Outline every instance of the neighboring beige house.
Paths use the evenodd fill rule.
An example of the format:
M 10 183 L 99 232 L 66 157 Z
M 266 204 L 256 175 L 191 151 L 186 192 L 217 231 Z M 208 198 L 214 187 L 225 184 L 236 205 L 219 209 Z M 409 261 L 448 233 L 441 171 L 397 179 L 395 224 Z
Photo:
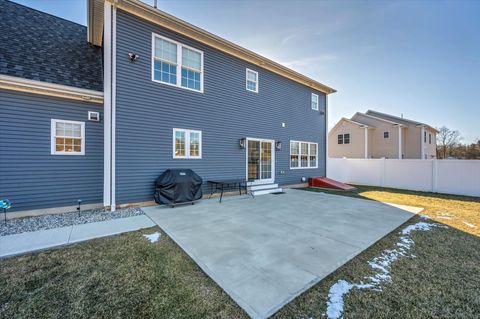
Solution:
M 357 112 L 351 119 L 343 118 L 330 130 L 328 137 L 328 147 L 329 157 L 366 158 L 418 159 L 429 159 L 436 158 L 436 134 L 439 132 L 431 126 L 423 123 L 370 110 L 365 113 Z

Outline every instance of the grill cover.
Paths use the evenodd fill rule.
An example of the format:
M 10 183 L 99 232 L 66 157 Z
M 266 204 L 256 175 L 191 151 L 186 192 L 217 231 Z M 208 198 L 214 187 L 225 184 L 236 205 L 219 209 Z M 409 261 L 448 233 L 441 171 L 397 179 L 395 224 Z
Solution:
M 203 181 L 202 178 L 190 169 L 168 169 L 161 174 L 156 180 L 155 187 L 155 192 L 154 196 L 155 200 L 158 204 L 170 204 L 195 201 L 200 199 L 202 196 L 202 190 L 201 186 Z

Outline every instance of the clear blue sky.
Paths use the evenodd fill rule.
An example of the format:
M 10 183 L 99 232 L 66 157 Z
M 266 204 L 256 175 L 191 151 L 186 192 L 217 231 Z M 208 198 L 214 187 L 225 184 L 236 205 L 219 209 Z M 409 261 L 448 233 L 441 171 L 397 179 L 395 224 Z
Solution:
M 160 9 L 294 69 L 338 90 L 338 92 L 330 96 L 330 128 L 342 117 L 350 117 L 357 111 L 365 111 L 369 108 L 414 119 L 438 127 L 444 125 L 461 132 L 465 143 L 480 137 L 480 1 L 411 1 L 405 2 L 377 1 L 244 1 L 158 0 Z M 15 0 L 20 3 L 86 25 L 86 0 Z

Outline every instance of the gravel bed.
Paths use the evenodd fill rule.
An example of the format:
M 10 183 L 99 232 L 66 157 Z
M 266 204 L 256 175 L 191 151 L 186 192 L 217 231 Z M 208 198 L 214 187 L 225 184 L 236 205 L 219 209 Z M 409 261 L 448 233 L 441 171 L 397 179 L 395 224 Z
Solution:
M 1 216 L 0 227 L 0 236 L 3 236 L 15 234 L 62 227 L 80 224 L 84 224 L 122 218 L 142 215 L 145 213 L 139 208 L 127 208 L 114 211 L 116 212 L 105 211 L 104 209 L 88 210 L 83 211 L 79 214 L 78 212 L 72 212 L 60 214 L 55 214 L 39 216 L 14 219 L 9 220 L 5 223 L 3 220 L 3 215 Z

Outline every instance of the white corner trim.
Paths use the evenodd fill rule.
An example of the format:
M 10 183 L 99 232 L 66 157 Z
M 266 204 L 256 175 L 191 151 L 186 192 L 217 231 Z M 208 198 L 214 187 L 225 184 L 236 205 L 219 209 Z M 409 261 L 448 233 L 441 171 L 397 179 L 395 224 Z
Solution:
M 364 150 L 365 154 L 364 158 L 367 159 L 368 159 L 368 127 L 364 127 Z
M 0 75 L 0 88 L 3 89 L 38 94 L 58 97 L 83 101 L 103 104 L 103 92 L 99 91 L 78 88 L 70 86 L 57 84 L 11 76 L 5 75 Z
M 402 159 L 402 127 L 400 126 L 398 126 L 398 144 L 399 142 L 398 151 L 398 159 Z
M 112 103 L 111 110 L 111 172 L 111 210 L 112 212 L 116 210 L 116 50 L 117 14 L 117 10 L 116 5 L 113 5 L 112 12 L 113 10 L 112 23 L 112 65 L 111 69 L 112 73 L 112 88 L 111 95 L 112 93 L 111 102 Z
M 112 63 L 111 59 L 112 55 L 111 38 L 112 34 L 111 23 L 111 5 L 107 0 L 104 4 L 104 80 L 104 185 L 103 200 L 104 206 L 111 206 L 111 130 L 111 115 L 112 111 L 111 106 L 111 91 L 112 87 L 111 78 Z
M 422 160 L 425 159 L 425 145 L 424 140 L 425 128 L 423 125 L 421 128 L 421 158 Z

